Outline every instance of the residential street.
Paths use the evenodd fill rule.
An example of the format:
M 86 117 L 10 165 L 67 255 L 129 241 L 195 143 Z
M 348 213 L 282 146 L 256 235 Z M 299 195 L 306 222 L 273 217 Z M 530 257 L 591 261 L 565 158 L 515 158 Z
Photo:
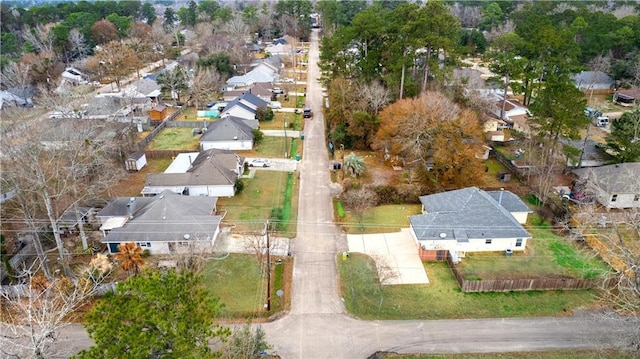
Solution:
M 291 250 L 295 260 L 293 278 L 292 306 L 290 312 L 278 320 L 262 325 L 274 352 L 286 359 L 295 358 L 365 358 L 378 351 L 390 351 L 402 353 L 439 353 L 537 351 L 552 349 L 612 348 L 618 346 L 624 333 L 637 332 L 637 323 L 628 321 L 609 319 L 591 312 L 574 313 L 573 316 L 558 318 L 533 318 L 419 321 L 363 321 L 352 318 L 346 312 L 338 290 L 338 278 L 336 266 L 336 254 L 347 249 L 346 238 L 333 223 L 331 197 L 338 192 L 337 186 L 331 184 L 321 108 L 322 102 L 318 65 L 318 30 L 313 30 L 309 52 L 308 93 L 306 106 L 313 109 L 315 117 L 305 120 L 305 151 L 299 166 L 301 181 L 297 237 L 291 241 Z M 91 344 L 81 325 L 73 325 L 66 328 L 60 345 L 72 353 Z

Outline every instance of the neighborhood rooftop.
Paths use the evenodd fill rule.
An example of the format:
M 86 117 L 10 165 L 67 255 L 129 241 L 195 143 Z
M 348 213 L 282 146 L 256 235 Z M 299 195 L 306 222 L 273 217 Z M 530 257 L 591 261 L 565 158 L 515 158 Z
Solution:
M 530 212 L 529 208 L 512 193 L 508 191 L 499 191 L 491 194 L 475 187 L 419 197 L 425 209 L 425 214 L 409 216 L 409 220 L 415 231 L 417 239 L 422 240 L 453 239 L 464 241 L 470 238 L 481 238 L 530 237 L 529 233 L 523 228 L 505 206 L 524 211 Z M 503 205 L 499 205 L 500 192 L 502 192 Z

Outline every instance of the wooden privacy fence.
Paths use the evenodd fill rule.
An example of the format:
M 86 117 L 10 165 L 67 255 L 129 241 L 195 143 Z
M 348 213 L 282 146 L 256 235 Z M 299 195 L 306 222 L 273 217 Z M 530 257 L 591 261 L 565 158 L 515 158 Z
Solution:
M 137 151 L 144 151 L 144 149 L 155 137 L 161 130 L 167 126 L 168 122 L 170 122 L 178 116 L 183 110 L 183 108 L 179 108 L 179 109 L 157 125 L 152 132 L 143 139 L 137 144 Z M 156 121 L 151 121 L 151 125 L 155 125 Z
M 191 151 L 171 150 L 145 150 L 144 152 L 147 158 L 173 158 L 177 156 L 178 154 L 186 152 L 198 152 L 196 151 Z
M 588 279 L 566 278 L 550 278 L 544 277 L 536 278 L 514 279 L 480 280 L 468 280 L 463 277 L 455 266 L 450 256 L 447 256 L 447 262 L 456 279 L 460 287 L 463 292 L 497 292 L 518 291 L 541 290 L 569 290 L 586 289 L 612 286 L 614 282 L 613 278 L 603 279 Z

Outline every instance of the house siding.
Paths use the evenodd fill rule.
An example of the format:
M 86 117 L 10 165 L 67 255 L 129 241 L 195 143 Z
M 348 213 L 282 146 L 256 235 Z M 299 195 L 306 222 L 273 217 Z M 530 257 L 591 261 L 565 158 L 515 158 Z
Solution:
M 616 193 L 617 197 L 615 201 L 612 201 L 613 193 L 605 192 L 598 197 L 598 201 L 606 207 L 610 209 L 638 208 L 640 208 L 640 201 L 634 201 L 636 194 L 634 193 Z
M 210 186 L 188 186 L 189 196 L 203 196 L 226 197 L 231 197 L 235 195 L 234 185 L 216 186 L 208 185 Z
M 233 150 L 252 150 L 253 141 L 249 140 L 242 140 L 240 141 L 202 141 L 201 144 L 202 150 L 204 151 L 212 149 Z

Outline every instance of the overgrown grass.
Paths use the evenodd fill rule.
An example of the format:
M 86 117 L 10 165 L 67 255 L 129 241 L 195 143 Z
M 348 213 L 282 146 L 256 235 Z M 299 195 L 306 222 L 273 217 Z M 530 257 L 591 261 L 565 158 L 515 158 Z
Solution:
M 573 350 L 558 350 L 539 352 L 520 352 L 498 353 L 480 353 L 458 354 L 392 354 L 384 355 L 383 359 L 502 359 L 506 358 L 521 359 L 630 359 L 635 358 L 634 354 L 630 351 L 614 350 Z
M 396 232 L 403 228 L 409 227 L 408 216 L 421 213 L 421 205 L 417 204 L 387 205 L 374 207 L 365 211 L 361 216 L 348 210 L 344 212 L 344 216 L 341 216 L 341 226 L 347 233 L 354 234 L 379 233 L 385 233 Z M 340 209 L 336 208 L 336 213 L 340 213 Z
M 288 179 L 292 178 L 294 186 L 291 190 L 290 211 L 289 220 L 285 229 L 278 235 L 289 237 L 295 236 L 297 224 L 298 184 L 296 176 L 289 176 L 287 172 L 271 171 L 262 171 L 258 170 L 253 178 L 243 180 L 245 186 L 241 193 L 231 198 L 219 198 L 217 205 L 218 210 L 227 212 L 223 220 L 225 224 L 234 225 L 237 232 L 258 232 L 262 230 L 265 222 L 270 216 L 272 208 L 283 208 L 285 199 L 284 197 Z
M 495 293 L 462 293 L 446 263 L 424 263 L 430 283 L 426 285 L 381 286 L 378 281 L 374 263 L 367 255 L 353 253 L 347 261 L 338 261 L 342 294 L 348 311 L 359 318 L 368 319 L 443 319 L 466 318 L 513 317 L 558 316 L 570 314 L 573 309 L 591 305 L 597 301 L 593 290 L 562 291 L 542 291 Z
M 193 128 L 164 128 L 149 144 L 147 147 L 150 150 L 170 150 L 199 151 L 199 140 L 200 136 L 193 136 L 192 132 Z

